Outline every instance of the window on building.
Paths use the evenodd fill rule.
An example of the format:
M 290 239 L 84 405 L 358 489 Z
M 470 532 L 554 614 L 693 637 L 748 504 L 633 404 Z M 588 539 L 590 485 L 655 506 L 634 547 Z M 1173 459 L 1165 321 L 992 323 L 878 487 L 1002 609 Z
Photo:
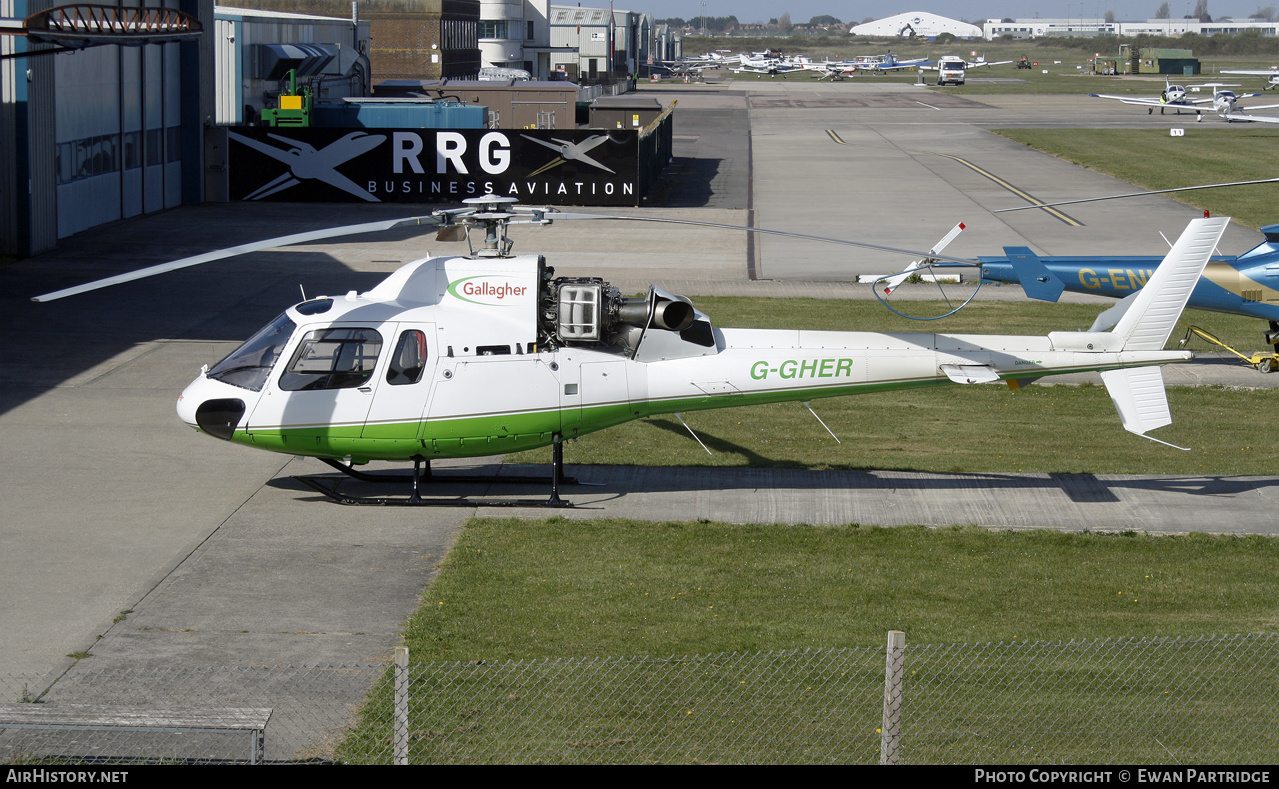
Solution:
M 480 23 L 480 38 L 489 39 L 507 39 L 508 25 L 507 20 L 482 20 Z

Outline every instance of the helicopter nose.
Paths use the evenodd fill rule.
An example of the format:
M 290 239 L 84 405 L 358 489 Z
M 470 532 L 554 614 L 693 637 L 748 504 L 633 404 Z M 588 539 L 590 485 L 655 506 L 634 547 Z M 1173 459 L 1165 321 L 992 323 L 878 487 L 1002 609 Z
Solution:
M 223 393 L 219 391 L 210 391 L 206 379 L 202 378 L 192 383 L 180 396 L 176 404 L 176 410 L 179 417 L 185 423 L 223 440 L 229 440 L 247 410 L 245 401 L 236 397 L 222 397 L 210 396 Z
M 179 397 L 176 404 L 176 410 L 179 417 L 183 422 L 192 427 L 197 427 L 195 412 L 202 399 L 197 396 L 193 396 L 189 390 L 183 392 Z
M 236 398 L 206 400 L 195 408 L 195 422 L 205 432 L 215 437 L 229 441 L 246 410 L 244 401 Z

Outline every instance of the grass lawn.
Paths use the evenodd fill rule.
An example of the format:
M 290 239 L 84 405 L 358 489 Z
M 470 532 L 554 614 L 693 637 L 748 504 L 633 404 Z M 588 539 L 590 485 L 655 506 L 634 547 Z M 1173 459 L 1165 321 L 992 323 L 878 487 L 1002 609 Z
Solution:
M 1274 632 L 1279 623 L 1279 582 L 1272 570 L 1279 558 L 1279 541 L 1260 537 L 1106 535 L 1047 532 L 994 532 L 979 528 L 758 526 L 721 524 L 478 518 L 470 520 L 404 632 L 415 662 L 683 654 L 824 647 L 880 647 L 888 630 L 904 630 L 912 644 Z
M 975 301 L 954 315 L 938 321 L 916 321 L 894 314 L 874 299 L 833 300 L 796 298 L 784 299 L 690 296 L 697 308 L 709 316 L 715 326 L 748 328 L 970 334 L 1045 334 L 1052 331 L 1086 330 L 1100 312 L 1114 302 L 1099 304 L 1053 303 L 1029 300 Z M 1187 309 L 1182 322 L 1203 327 L 1239 350 L 1261 350 L 1265 323 L 1255 318 Z M 894 307 L 907 314 L 922 315 L 940 314 L 945 306 L 942 302 L 894 302 Z M 1182 334 L 1174 331 L 1168 347 L 1175 347 Z M 1209 349 L 1206 345 L 1192 343 L 1191 349 Z M 1018 286 L 1003 285 L 1004 289 L 1020 290 Z
M 945 472 L 1017 472 L 1135 474 L 1262 475 L 1275 473 L 1275 451 L 1261 427 L 1276 402 L 1274 390 L 1236 391 L 1202 388 L 1170 388 L 1170 404 L 1174 423 L 1151 434 L 1193 451 L 1183 453 L 1125 432 L 1103 387 L 1033 387 L 1015 393 L 994 385 L 940 388 L 813 401 L 813 409 L 843 442 L 838 444 L 800 403 L 688 413 L 683 418 L 712 452 L 709 456 L 673 416 L 657 416 L 584 436 L 567 444 L 564 457 L 569 464 L 875 469 Z M 550 451 L 544 449 L 506 456 L 511 463 L 549 463 Z
M 1165 537 L 946 529 L 841 527 L 479 518 L 469 521 L 406 628 L 405 641 L 411 652 L 408 758 L 415 763 L 876 763 L 878 754 L 886 630 L 904 630 L 909 646 L 954 645 L 907 654 L 902 745 L 906 763 L 1166 763 L 1172 751 L 1193 762 L 1269 763 L 1275 745 L 1267 692 L 1275 681 L 1269 641 L 1246 642 L 1228 656 L 1209 657 L 1192 646 L 1133 650 L 1065 642 L 1273 632 L 1279 612 L 1273 573 L 1279 542 L 1267 538 Z M 391 740 L 391 682 L 376 685 L 338 761 L 388 761 Z M 1104 715 L 1112 736 L 1097 735 L 1096 716 Z
M 1275 177 L 1279 170 L 1279 128 L 1216 124 L 1209 126 L 1207 121 L 1201 125 L 1188 122 L 1184 137 L 1173 137 L 1164 129 L 1013 129 L 993 130 L 998 134 L 1087 168 L 1125 180 L 1143 189 L 1159 189 Z M 1227 215 L 1252 228 L 1279 222 L 1274 200 L 1279 184 L 1263 185 L 1194 191 L 1175 194 L 1175 199 L 1217 215 Z

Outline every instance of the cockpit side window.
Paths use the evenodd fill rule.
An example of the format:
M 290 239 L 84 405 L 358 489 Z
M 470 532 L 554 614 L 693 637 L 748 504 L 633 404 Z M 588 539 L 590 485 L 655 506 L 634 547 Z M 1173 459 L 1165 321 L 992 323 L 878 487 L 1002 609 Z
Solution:
M 280 389 L 287 391 L 321 390 L 361 387 L 371 379 L 382 345 L 382 338 L 376 330 L 363 328 L 331 328 L 308 332 L 299 345 L 280 380 Z
M 284 347 L 293 335 L 296 325 L 286 314 L 281 314 L 271 323 L 262 329 L 242 345 L 208 371 L 208 377 L 235 386 L 257 392 L 261 390 Z
M 398 341 L 394 352 L 389 362 L 387 372 L 387 382 L 392 385 L 405 385 L 416 384 L 422 377 L 427 357 L 426 335 L 420 330 L 407 330 L 402 333 Z

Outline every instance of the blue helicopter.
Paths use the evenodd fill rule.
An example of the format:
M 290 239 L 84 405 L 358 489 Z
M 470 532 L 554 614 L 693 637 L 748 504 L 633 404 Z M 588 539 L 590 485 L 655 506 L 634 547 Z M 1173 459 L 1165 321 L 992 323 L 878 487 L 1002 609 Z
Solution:
M 1004 257 L 978 257 L 983 282 L 1019 283 L 1029 298 L 1056 302 L 1063 291 L 1098 294 L 1123 299 L 1132 298 L 1148 280 L 1163 258 L 1152 256 L 1039 256 L 1027 247 L 1004 247 Z M 1279 355 L 1279 223 L 1260 228 L 1265 241 L 1240 256 L 1214 256 L 1206 266 L 1187 303 L 1188 308 L 1259 318 L 1269 322 L 1269 330 L 1262 333 L 1265 341 Z M 1254 180 L 1163 189 L 999 209 L 995 213 L 1222 187 L 1277 183 L 1279 177 Z M 1262 372 L 1278 369 L 1272 364 L 1265 364 Z
M 1163 258 L 1155 256 L 1038 256 L 1027 247 L 1004 247 L 1004 257 L 979 257 L 982 280 L 1003 283 L 1020 283 L 1029 298 L 1056 302 L 1063 291 L 1094 294 L 1123 298 L 1135 293 L 1146 283 Z M 1214 256 L 1207 265 L 1188 302 L 1190 308 L 1254 317 L 1274 322 L 1279 321 L 1279 223 L 1261 228 L 1266 240 L 1240 256 Z

